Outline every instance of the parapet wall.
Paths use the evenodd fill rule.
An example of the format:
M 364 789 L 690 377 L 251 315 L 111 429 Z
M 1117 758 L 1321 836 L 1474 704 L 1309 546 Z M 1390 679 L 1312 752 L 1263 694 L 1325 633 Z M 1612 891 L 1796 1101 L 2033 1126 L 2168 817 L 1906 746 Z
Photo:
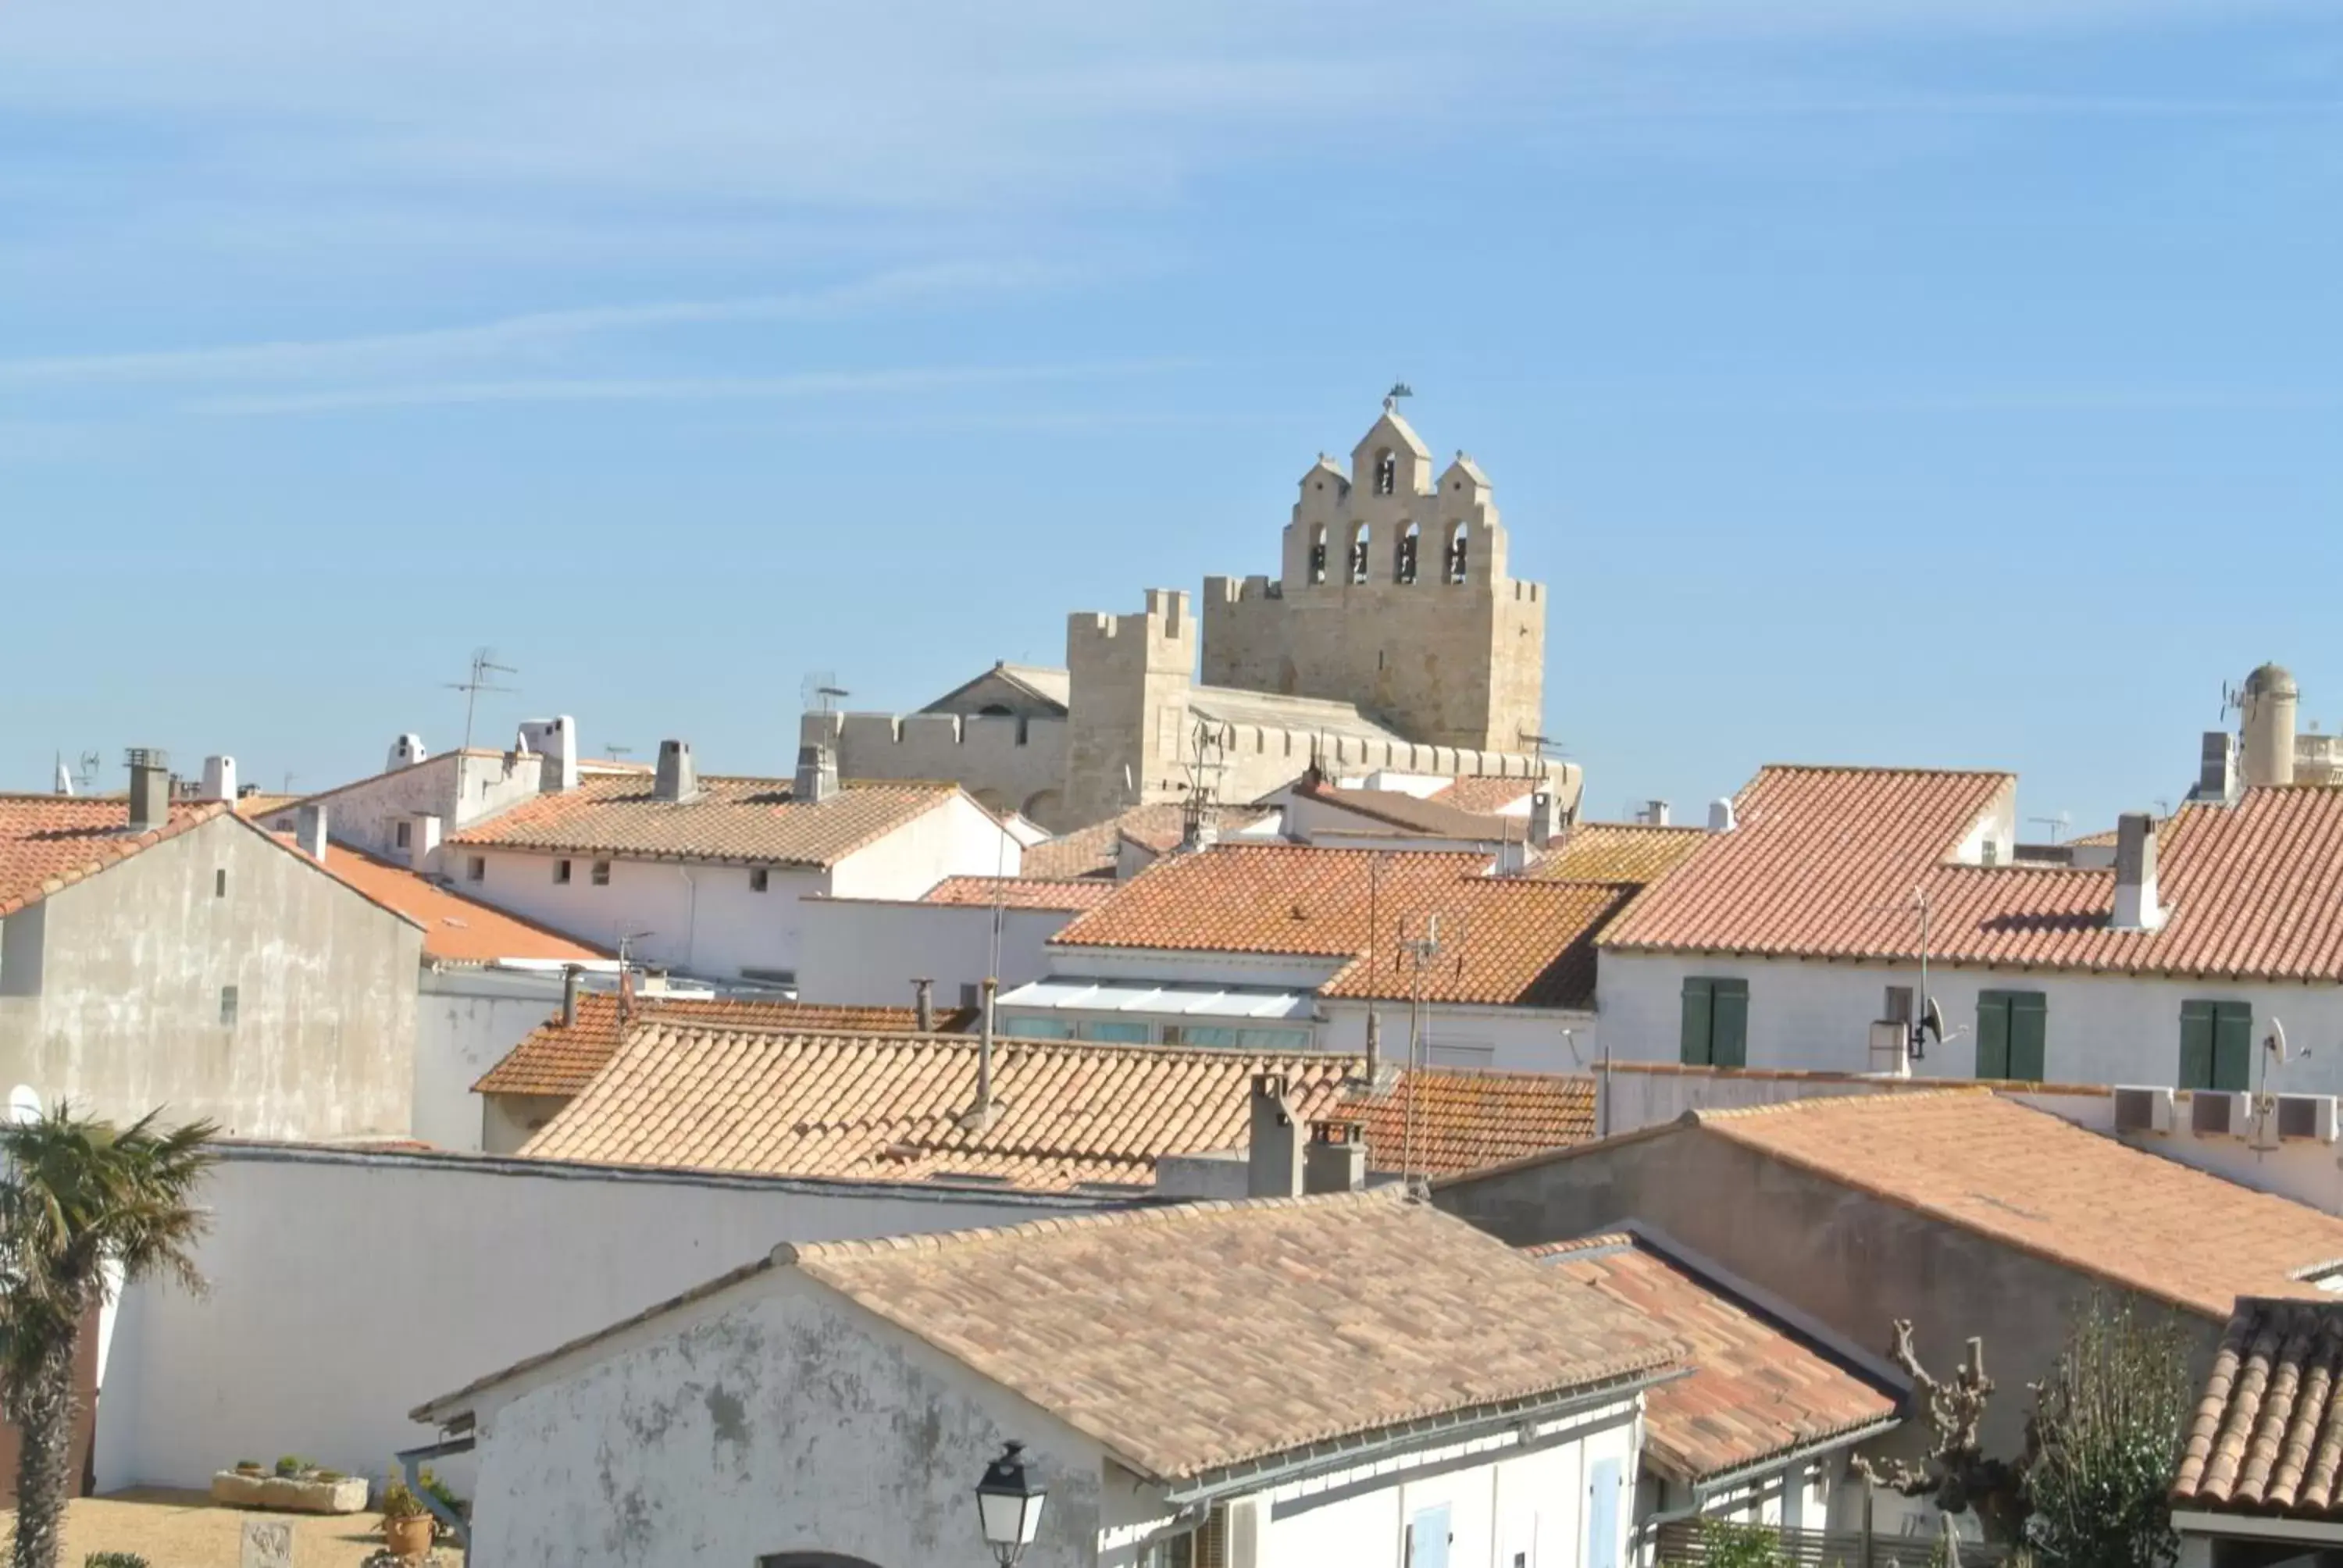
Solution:
M 1067 719 L 945 714 L 809 713 L 801 720 L 800 745 L 829 743 L 835 750 L 841 779 L 957 780 L 987 806 L 1017 809 L 1055 831 L 1059 825 L 1050 820 L 1063 779 L 1070 728 Z

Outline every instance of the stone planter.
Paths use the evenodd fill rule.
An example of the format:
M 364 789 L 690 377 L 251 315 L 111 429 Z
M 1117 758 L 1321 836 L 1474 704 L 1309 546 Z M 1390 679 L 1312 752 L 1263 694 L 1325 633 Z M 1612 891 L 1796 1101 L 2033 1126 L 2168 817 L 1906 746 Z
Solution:
M 274 1475 L 254 1476 L 233 1471 L 216 1473 L 210 1489 L 213 1501 L 229 1505 L 264 1509 L 278 1512 L 320 1514 L 350 1514 L 367 1510 L 370 1485 L 364 1476 L 347 1476 L 333 1481 L 287 1478 Z

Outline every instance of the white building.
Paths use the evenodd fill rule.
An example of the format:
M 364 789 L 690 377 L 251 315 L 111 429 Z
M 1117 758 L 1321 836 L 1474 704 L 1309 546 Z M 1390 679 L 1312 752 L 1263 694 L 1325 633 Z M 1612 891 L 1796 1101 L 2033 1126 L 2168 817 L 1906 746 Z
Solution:
M 1629 1553 L 1643 1389 L 1675 1367 L 1676 1347 L 1631 1310 L 1393 1189 L 1172 1208 L 889 1242 L 788 1246 L 647 1313 L 483 1379 L 417 1411 L 476 1448 L 472 1560 L 513 1568 L 710 1562 L 834 1568 L 984 1560 L 971 1489 L 1011 1441 L 1048 1493 L 1025 1568 L 1224 1563 L 1230 1568 L 1622 1568 Z
M 1073 918 L 1113 894 L 1114 882 L 1092 878 L 1060 879 L 959 876 L 945 879 L 916 899 L 809 898 L 799 905 L 802 931 L 798 992 L 804 1002 L 853 1006 L 897 1005 L 924 979 L 941 1007 L 976 1008 L 980 1003 L 981 982 L 990 976 L 1011 990 L 1048 973 L 1048 942 Z
M 1920 1070 L 1943 1075 L 2238 1091 L 2268 1088 L 2308 1094 L 2343 1090 L 2343 791 L 2247 787 L 2229 802 L 2190 803 L 2165 822 L 2128 817 L 2111 866 L 2016 859 L 2016 778 L 2006 773 L 1782 767 L 1765 769 L 1734 802 L 1730 831 L 1712 834 L 1601 937 L 1598 1005 L 1604 1044 L 1614 1058 L 1731 1067 L 1837 1070 L 1896 1070 L 1896 1031 L 1875 1024 L 1915 1018 L 1921 995 L 1936 999 L 1945 1033 L 1926 1040 Z M 2281 1029 L 2290 1047 L 2284 1061 L 2259 1048 Z

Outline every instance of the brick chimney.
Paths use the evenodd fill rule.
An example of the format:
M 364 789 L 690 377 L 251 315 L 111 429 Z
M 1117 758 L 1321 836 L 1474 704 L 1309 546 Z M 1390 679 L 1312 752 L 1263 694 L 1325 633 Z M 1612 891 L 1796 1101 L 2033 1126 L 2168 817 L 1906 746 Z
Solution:
M 2116 869 L 2117 876 L 2112 926 L 2120 930 L 2152 931 L 2162 928 L 2167 918 L 2158 899 L 2157 825 L 2148 813 L 2126 813 L 2119 818 Z
M 1355 1122 L 1321 1121 L 1312 1123 L 1305 1157 L 1304 1191 L 1312 1194 L 1362 1191 L 1366 1183 L 1367 1151 L 1362 1126 Z
M 1287 1100 L 1289 1082 L 1282 1074 L 1261 1073 L 1253 1076 L 1251 1095 L 1251 1125 L 1248 1161 L 1248 1197 L 1297 1197 L 1304 1191 L 1304 1150 L 1301 1132 Z
M 698 796 L 696 769 L 689 742 L 679 739 L 667 739 L 660 742 L 656 769 L 653 795 L 656 799 L 671 803 L 688 802 Z

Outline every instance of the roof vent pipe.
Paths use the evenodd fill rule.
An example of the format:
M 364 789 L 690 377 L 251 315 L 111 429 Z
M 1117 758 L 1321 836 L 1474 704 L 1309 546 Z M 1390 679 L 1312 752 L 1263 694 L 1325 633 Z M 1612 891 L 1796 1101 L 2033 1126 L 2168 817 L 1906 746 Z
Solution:
M 689 745 L 681 739 L 667 739 L 660 742 L 655 775 L 653 795 L 656 799 L 671 803 L 682 803 L 692 799 L 699 794 L 695 767 Z
M 1734 802 L 1729 799 L 1719 799 L 1709 804 L 1707 830 L 1712 833 L 1728 833 L 1736 829 L 1737 820 Z
M 576 1027 L 582 965 L 572 963 L 564 966 L 561 1019 L 564 1030 Z
M 2166 916 L 2158 900 L 2157 826 L 2153 818 L 2146 813 L 2126 813 L 2119 818 L 2116 868 L 2117 874 L 2112 924 L 2117 930 L 2154 931 L 2165 925 Z
M 933 979 L 922 977 L 914 979 L 911 983 L 915 993 L 915 1018 L 917 1030 L 921 1033 L 933 1033 L 935 1027 L 935 1018 L 933 1003 Z

